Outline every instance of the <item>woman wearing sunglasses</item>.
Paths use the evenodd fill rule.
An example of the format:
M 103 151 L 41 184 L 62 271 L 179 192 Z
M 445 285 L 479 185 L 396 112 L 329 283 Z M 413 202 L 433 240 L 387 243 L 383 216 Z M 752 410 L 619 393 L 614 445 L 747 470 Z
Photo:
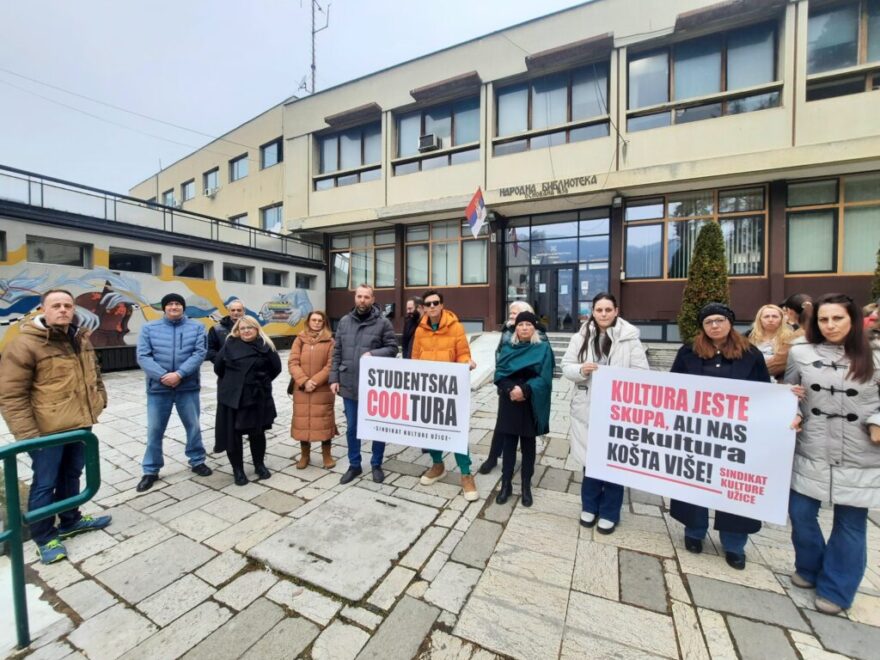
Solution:
M 797 588 L 816 589 L 815 606 L 821 612 L 835 614 L 851 606 L 867 565 L 866 530 L 868 509 L 880 506 L 880 344 L 870 344 L 865 335 L 861 311 L 847 295 L 827 294 L 815 300 L 815 313 L 807 324 L 806 343 L 792 345 L 785 374 L 785 382 L 803 387 L 805 392 L 794 426 L 798 432 L 793 468 L 789 506 L 796 568 L 790 579 Z M 821 503 L 833 505 L 833 527 L 827 542 L 816 519 Z
M 700 311 L 698 317 L 700 328 L 691 345 L 684 345 L 680 349 L 671 368 L 671 372 L 703 376 L 747 380 L 766 383 L 771 381 L 763 354 L 734 329 L 735 314 L 726 304 L 713 302 L 706 305 Z M 748 534 L 760 531 L 761 521 L 725 512 L 716 511 L 714 527 L 718 530 L 727 563 L 735 569 L 742 570 L 746 565 L 745 546 L 748 540 Z M 693 553 L 702 553 L 704 539 L 708 531 L 708 508 L 672 499 L 670 509 L 672 517 L 685 525 L 684 541 L 686 550 Z

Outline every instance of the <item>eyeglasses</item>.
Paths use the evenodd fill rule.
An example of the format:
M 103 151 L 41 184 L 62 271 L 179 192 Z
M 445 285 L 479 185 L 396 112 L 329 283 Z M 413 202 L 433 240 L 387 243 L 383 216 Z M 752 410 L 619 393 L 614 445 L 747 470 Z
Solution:
M 442 302 L 438 300 L 434 300 L 430 301 L 426 301 L 422 304 L 427 307 L 433 307 L 442 305 Z
M 251 331 L 255 332 L 259 331 L 255 327 L 251 326 L 244 326 L 240 328 L 239 332 Z
M 707 319 L 703 321 L 703 326 L 714 326 L 719 325 L 717 326 L 723 325 L 728 322 L 728 319 L 724 318 L 720 319 Z

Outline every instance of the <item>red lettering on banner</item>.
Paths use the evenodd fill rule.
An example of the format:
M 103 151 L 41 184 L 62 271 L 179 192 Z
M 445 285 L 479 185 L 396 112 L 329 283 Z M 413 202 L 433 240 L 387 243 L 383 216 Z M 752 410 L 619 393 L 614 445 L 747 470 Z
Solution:
M 695 391 L 694 396 L 694 404 L 691 412 L 698 414 L 715 417 L 724 417 L 740 421 L 748 421 L 748 407 L 749 397 L 718 392 L 702 391 Z
M 367 394 L 367 414 L 372 417 L 378 415 L 379 417 L 405 421 L 411 421 L 408 415 L 409 397 L 407 393 L 381 391 L 370 389 Z

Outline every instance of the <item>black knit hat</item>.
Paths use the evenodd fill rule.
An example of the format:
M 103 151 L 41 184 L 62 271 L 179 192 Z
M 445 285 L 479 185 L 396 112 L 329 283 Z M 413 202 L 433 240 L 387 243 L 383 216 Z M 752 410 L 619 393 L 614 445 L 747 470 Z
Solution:
M 523 311 L 518 314 L 515 319 L 514 325 L 517 325 L 522 322 L 528 322 L 537 328 L 540 322 L 538 318 L 533 312 Z
M 161 307 L 164 312 L 167 305 L 172 302 L 176 302 L 182 305 L 185 311 L 186 307 L 186 303 L 184 298 L 180 294 L 174 293 L 169 293 L 162 297 L 161 302 Z
M 700 310 L 698 318 L 700 325 L 707 317 L 715 315 L 721 315 L 727 318 L 732 325 L 735 321 L 735 314 L 727 305 L 717 302 L 711 302 L 707 304 Z

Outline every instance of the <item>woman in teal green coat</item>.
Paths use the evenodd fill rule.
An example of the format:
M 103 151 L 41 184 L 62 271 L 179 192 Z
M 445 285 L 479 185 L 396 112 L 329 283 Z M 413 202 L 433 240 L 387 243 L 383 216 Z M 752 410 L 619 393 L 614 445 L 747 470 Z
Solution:
M 549 430 L 550 404 L 554 363 L 552 349 L 536 330 L 539 324 L 538 318 L 532 312 L 522 312 L 515 318 L 515 332 L 510 342 L 503 345 L 496 361 L 495 380 L 499 395 L 499 404 L 495 432 L 503 443 L 502 476 L 501 489 L 495 500 L 500 504 L 506 503 L 512 493 L 512 480 L 516 457 L 517 444 L 521 446 L 522 460 L 521 474 L 522 482 L 522 505 L 528 507 L 532 505 L 531 480 L 534 470 L 537 436 L 546 434 Z

